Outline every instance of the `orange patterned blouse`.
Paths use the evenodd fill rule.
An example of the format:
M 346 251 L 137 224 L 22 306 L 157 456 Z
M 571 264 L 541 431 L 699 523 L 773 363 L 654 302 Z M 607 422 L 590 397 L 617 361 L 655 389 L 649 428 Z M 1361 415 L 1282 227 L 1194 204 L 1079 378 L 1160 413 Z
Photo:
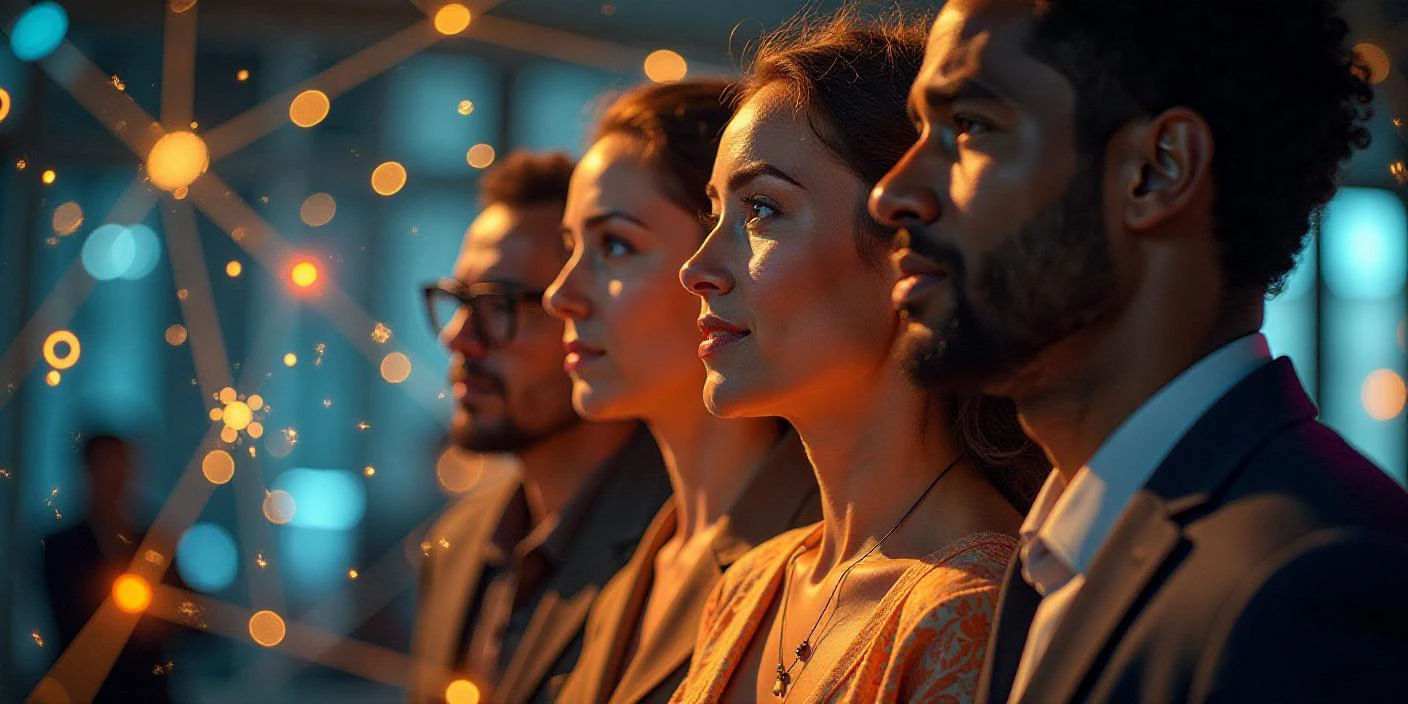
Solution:
M 813 702 L 973 702 L 1004 571 L 1018 543 L 1014 537 L 987 532 L 970 535 L 920 559 L 907 568 L 864 624 L 845 654 L 807 701 Z M 690 671 L 671 701 L 691 704 L 719 701 L 779 591 L 790 555 L 804 543 L 815 544 L 821 537 L 821 523 L 783 533 L 743 556 L 726 572 L 703 610 Z

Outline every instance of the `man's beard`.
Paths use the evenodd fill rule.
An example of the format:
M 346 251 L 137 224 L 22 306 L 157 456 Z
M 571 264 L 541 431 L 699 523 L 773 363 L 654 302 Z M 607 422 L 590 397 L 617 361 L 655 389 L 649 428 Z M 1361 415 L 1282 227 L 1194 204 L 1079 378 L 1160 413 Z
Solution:
M 544 428 L 532 430 L 525 429 L 507 416 L 492 425 L 476 424 L 467 413 L 457 413 L 451 429 L 451 440 L 457 446 L 466 450 L 489 453 L 518 453 L 529 449 L 548 439 L 574 427 L 583 421 L 574 413 L 570 412 Z
M 1107 238 L 1101 202 L 1101 159 L 1096 157 L 1078 173 L 1064 195 L 990 250 L 972 272 L 970 293 L 969 267 L 956 247 L 931 240 L 922 232 L 910 231 L 910 246 L 916 253 L 948 266 L 953 309 L 939 321 L 924 321 L 928 334 L 908 334 L 903 342 L 902 357 L 907 372 L 916 383 L 927 387 L 981 392 L 1030 365 L 1046 348 L 1099 319 L 1114 305 L 1116 274 Z M 903 310 L 906 319 L 915 320 Z

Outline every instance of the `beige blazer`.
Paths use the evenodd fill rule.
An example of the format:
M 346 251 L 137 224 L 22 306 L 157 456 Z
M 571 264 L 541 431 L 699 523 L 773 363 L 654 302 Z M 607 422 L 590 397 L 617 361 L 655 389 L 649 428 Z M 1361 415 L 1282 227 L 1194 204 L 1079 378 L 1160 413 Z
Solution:
M 572 542 L 571 552 L 546 584 L 545 591 L 500 682 L 483 700 L 492 704 L 514 704 L 550 699 L 574 664 L 587 614 L 601 586 L 628 560 L 649 521 L 669 495 L 669 482 L 655 442 L 643 426 L 603 471 L 610 472 Z M 474 597 L 484 567 L 483 552 L 509 502 L 522 484 L 516 477 L 463 498 L 438 520 L 427 537 L 433 549 L 424 577 L 411 648 L 417 663 L 409 694 L 409 702 L 443 702 L 446 685 L 462 675 L 453 670 L 459 659 L 460 635 Z M 437 547 L 441 536 L 451 543 L 448 550 Z
M 815 523 L 821 519 L 818 491 L 812 469 L 795 431 L 787 432 L 731 509 L 725 525 L 714 542 L 712 558 L 696 562 L 663 621 L 678 626 L 658 629 L 647 643 L 634 644 L 651 585 L 655 556 L 676 530 L 675 504 L 671 501 L 657 514 L 629 563 L 606 584 L 590 612 L 582 654 L 557 701 L 563 704 L 621 704 L 644 702 L 666 702 L 687 673 L 702 609 L 723 571 L 748 550 L 786 530 Z

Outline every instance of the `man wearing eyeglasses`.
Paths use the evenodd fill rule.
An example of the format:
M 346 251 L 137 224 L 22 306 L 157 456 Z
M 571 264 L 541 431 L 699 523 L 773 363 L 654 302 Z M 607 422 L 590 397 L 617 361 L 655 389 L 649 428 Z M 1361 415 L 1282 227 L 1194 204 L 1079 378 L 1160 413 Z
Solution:
M 542 310 L 541 295 L 566 260 L 559 230 L 572 164 L 564 155 L 514 152 L 482 176 L 479 186 L 482 211 L 470 226 L 451 277 L 425 287 L 426 304 L 433 330 L 451 354 L 450 378 L 456 405 L 451 432 L 453 442 L 470 451 L 514 453 L 522 464 L 520 476 L 474 488 L 441 516 L 425 537 L 430 549 L 423 575 L 413 649 L 418 665 L 410 692 L 412 702 L 442 702 L 452 681 L 466 678 L 482 693 L 482 702 L 549 702 L 578 657 L 584 620 L 598 588 L 626 562 L 650 520 L 671 492 L 655 442 L 639 423 L 585 423 L 571 405 L 571 383 L 563 368 L 562 323 Z

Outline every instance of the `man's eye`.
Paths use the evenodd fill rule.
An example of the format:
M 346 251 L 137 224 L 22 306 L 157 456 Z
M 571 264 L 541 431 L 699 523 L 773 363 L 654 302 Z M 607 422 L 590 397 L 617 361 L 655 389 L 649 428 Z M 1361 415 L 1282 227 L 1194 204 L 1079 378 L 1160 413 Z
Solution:
M 635 253 L 636 249 L 629 244 L 626 240 L 617 236 L 608 234 L 603 237 L 602 243 L 602 247 L 606 257 L 613 258 L 631 255 Z

